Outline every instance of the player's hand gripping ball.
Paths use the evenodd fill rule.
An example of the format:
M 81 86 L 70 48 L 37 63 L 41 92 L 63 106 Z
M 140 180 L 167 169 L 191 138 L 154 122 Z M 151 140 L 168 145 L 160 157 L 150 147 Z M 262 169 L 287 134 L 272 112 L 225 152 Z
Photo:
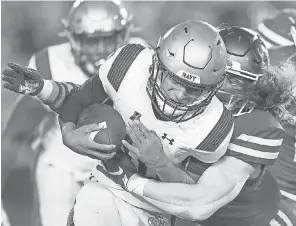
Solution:
M 126 135 L 126 129 L 124 121 L 120 114 L 113 107 L 103 104 L 98 103 L 90 106 L 85 109 L 80 115 L 77 122 L 77 128 L 84 125 L 88 125 L 93 123 L 97 123 L 100 127 L 99 131 L 95 131 L 90 134 L 91 138 L 97 143 L 101 144 L 116 145 L 116 148 L 109 152 L 115 152 L 120 149 L 122 145 L 122 141 Z

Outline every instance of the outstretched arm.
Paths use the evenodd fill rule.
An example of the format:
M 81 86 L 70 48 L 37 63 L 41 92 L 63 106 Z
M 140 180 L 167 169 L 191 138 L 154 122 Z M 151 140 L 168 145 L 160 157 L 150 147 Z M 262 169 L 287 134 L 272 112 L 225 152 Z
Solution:
M 79 85 L 69 82 L 59 82 L 51 80 L 44 80 L 44 85 L 42 90 L 41 91 L 37 96 L 44 104 L 49 106 L 52 109 L 58 113 L 58 109 L 62 107 L 65 102 L 66 99 L 74 90 L 79 88 Z
M 171 214 L 190 220 L 204 220 L 211 216 L 216 211 L 220 208 L 233 200 L 240 192 L 245 182 L 255 169 L 254 167 L 244 162 L 233 157 L 224 157 L 206 170 L 202 175 L 196 184 L 168 183 L 156 181 L 151 179 L 147 181 L 142 179 L 138 180 L 145 183 L 142 195 L 140 190 L 136 189 L 132 191 L 140 195 L 159 208 Z
M 102 103 L 108 96 L 105 92 L 101 81 L 98 75 L 94 76 L 85 82 L 82 86 L 78 87 L 69 83 L 61 83 L 48 80 L 42 80 L 38 72 L 32 69 L 24 68 L 18 65 L 10 64 L 10 69 L 6 69 L 3 73 L 5 76 L 1 79 L 7 82 L 4 87 L 18 93 L 27 93 L 37 96 L 45 103 L 51 107 L 54 111 L 58 113 L 62 122 L 62 132 L 64 144 L 77 153 L 89 156 L 89 157 L 103 159 L 112 157 L 114 153 L 101 153 L 97 150 L 110 151 L 116 147 L 113 145 L 104 145 L 95 143 L 89 135 L 91 132 L 99 130 L 99 125 L 95 124 L 91 125 L 86 125 L 76 129 L 76 122 L 79 115 L 84 108 L 95 103 Z
M 112 164 L 112 162 L 103 163 L 102 165 L 98 165 L 93 173 L 97 179 L 108 186 L 121 186 L 132 193 L 141 197 L 153 206 L 167 213 L 192 221 L 199 221 L 204 220 L 211 216 L 218 209 L 232 201 L 239 193 L 250 175 L 255 171 L 256 165 L 253 166 L 233 157 L 225 156 L 217 162 L 209 167 L 202 175 L 196 184 L 173 183 L 157 181 L 152 179 L 148 179 L 139 175 L 135 167 L 129 158 L 125 156 L 119 160 L 113 159 L 113 167 L 109 167 L 108 164 Z M 114 164 L 118 165 L 120 169 L 114 169 Z M 122 174 L 117 174 L 121 168 Z M 106 181 L 106 177 L 110 179 Z M 112 185 L 111 181 L 115 182 Z M 107 170 L 110 168 L 112 171 Z
M 65 100 L 70 94 L 72 90 L 79 86 L 72 83 L 68 82 L 63 83 L 54 81 L 49 78 L 43 78 L 44 75 L 39 73 L 35 70 L 36 66 L 31 64 L 29 68 L 24 67 L 20 65 L 13 63 L 9 63 L 8 66 L 9 68 L 4 70 L 2 80 L 6 83 L 4 83 L 3 87 L 16 93 L 34 96 L 36 96 L 45 104 L 50 106 L 54 110 L 60 108 L 63 104 Z

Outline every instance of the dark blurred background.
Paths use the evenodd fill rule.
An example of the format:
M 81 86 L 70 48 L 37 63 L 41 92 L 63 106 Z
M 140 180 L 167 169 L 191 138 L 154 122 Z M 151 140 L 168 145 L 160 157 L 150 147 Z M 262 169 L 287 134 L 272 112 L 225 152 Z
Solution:
M 262 1 L 258 2 L 254 1 L 226 1 L 214 1 L 208 2 L 196 1 L 129 1 L 124 3 L 127 9 L 134 14 L 134 23 L 143 29 L 134 35 L 142 37 L 151 45 L 155 46 L 160 36 L 173 26 L 188 19 L 198 19 L 206 21 L 215 26 L 223 24 L 244 26 L 250 28 L 255 29 L 258 23 L 264 18 L 271 16 L 279 9 L 291 7 L 296 8 L 296 1 L 277 1 L 268 2 Z M 1 25 L 2 39 L 1 46 L 2 50 L 1 55 L 1 70 L 3 70 L 8 62 L 15 62 L 26 65 L 33 53 L 47 46 L 65 42 L 66 40 L 58 36 L 58 33 L 64 31 L 60 20 L 67 15 L 67 12 L 73 3 L 72 1 L 1 1 Z M 29 166 L 32 162 L 33 153 L 28 147 L 24 146 L 17 159 L 17 163 L 13 172 L 9 179 L 4 191 L 2 195 L 2 199 L 13 226 L 34 226 L 31 208 L 33 199 L 29 177 Z M 13 103 L 18 96 L 1 88 L 1 132 L 5 127 L 6 123 L 13 108 Z

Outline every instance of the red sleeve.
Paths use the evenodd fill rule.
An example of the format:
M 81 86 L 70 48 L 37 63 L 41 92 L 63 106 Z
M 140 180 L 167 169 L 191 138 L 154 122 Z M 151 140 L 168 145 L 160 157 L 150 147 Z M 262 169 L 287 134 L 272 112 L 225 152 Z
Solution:
M 270 127 L 266 128 L 257 128 L 250 133 L 243 133 L 231 139 L 226 155 L 233 156 L 246 162 L 258 163 L 265 165 L 270 165 L 274 164 L 275 160 L 277 159 L 279 152 L 285 133 L 284 128 L 276 127 Z

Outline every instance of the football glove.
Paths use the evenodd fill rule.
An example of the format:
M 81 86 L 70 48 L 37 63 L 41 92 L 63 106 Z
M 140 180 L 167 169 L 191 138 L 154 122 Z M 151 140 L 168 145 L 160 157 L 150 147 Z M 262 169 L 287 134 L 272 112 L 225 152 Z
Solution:
M 131 192 L 139 193 L 140 192 L 135 190 L 137 189 L 141 189 L 140 194 L 144 188 L 145 182 L 149 179 L 143 178 L 137 174 L 137 169 L 127 154 L 121 152 L 120 154 L 117 153 L 113 158 L 106 161 L 100 161 L 96 168 L 98 172 L 103 174 L 109 179 L 116 183 L 118 187 Z M 98 182 L 102 182 L 101 180 Z
M 5 83 L 3 87 L 16 93 L 23 94 L 28 94 L 34 96 L 38 95 L 41 91 L 44 85 L 44 80 L 36 70 L 30 68 L 26 68 L 20 65 L 13 63 L 8 63 L 8 67 L 10 67 L 10 69 L 6 69 L 3 71 L 3 75 L 2 79 Z

